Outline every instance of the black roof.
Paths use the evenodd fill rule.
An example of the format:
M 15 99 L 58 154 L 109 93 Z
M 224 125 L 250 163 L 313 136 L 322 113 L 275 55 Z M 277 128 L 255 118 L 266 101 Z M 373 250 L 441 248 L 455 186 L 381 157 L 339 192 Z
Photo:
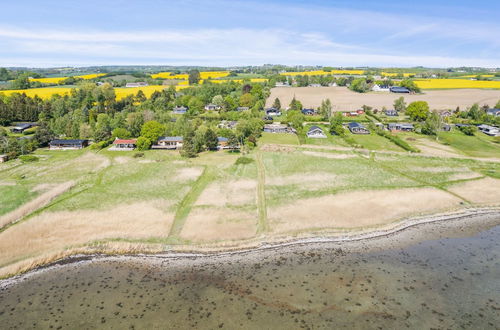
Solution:
M 15 126 L 15 128 L 19 128 L 24 129 L 30 128 L 34 125 L 33 124 L 27 123 L 21 123 L 23 124 L 19 124 Z
M 351 128 L 358 128 L 356 127 L 362 128 L 366 128 L 363 125 L 357 122 L 352 122 L 348 123 L 348 126 Z
M 401 93 L 408 93 L 411 91 L 408 88 L 404 87 L 403 87 L 394 86 L 390 88 L 391 93 L 392 92 Z
M 313 126 L 311 126 L 308 131 L 310 132 L 311 131 L 318 129 L 322 131 L 323 131 L 321 128 L 315 125 Z
M 51 141 L 50 140 L 50 145 L 67 144 L 72 144 L 77 145 L 82 144 L 86 142 L 88 142 L 88 140 L 72 139 L 64 140 L 66 139 L 56 139 Z

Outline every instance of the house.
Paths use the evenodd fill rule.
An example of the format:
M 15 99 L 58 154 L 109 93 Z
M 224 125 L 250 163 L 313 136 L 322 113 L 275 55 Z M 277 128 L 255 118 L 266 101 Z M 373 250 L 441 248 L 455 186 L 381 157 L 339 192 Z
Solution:
M 66 139 L 56 139 L 49 142 L 49 150 L 77 150 L 82 149 L 88 146 L 88 140 L 72 139 L 64 140 Z
M 128 88 L 140 87 L 144 87 L 148 86 L 148 83 L 146 82 L 133 82 L 131 83 L 126 83 L 125 87 Z
M 308 138 L 324 138 L 328 137 L 326 135 L 320 127 L 316 126 L 311 126 L 306 134 Z
M 450 111 L 442 111 L 441 113 L 440 111 L 440 116 L 444 118 L 444 117 L 448 117 L 452 116 L 452 112 Z
M 360 123 L 356 122 L 350 122 L 348 125 L 349 130 L 354 134 L 370 134 L 369 130 Z
M 26 130 L 34 126 L 34 124 L 30 123 L 21 123 L 23 124 L 19 124 L 12 128 L 11 131 L 13 133 L 22 133 Z
M 275 87 L 289 87 L 291 86 L 287 83 L 289 82 L 276 82 L 275 85 Z
M 471 125 L 467 124 L 455 124 L 454 126 L 457 128 L 468 127 Z
M 181 106 L 175 106 L 173 109 L 173 114 L 178 114 L 182 115 L 186 113 L 188 109 L 187 107 Z
M 272 133 L 287 133 L 296 134 L 296 130 L 288 126 L 289 125 L 282 124 L 279 122 L 275 122 L 277 123 L 269 124 L 265 124 L 264 127 L 263 131 L 265 132 Z
M 281 111 L 279 109 L 273 108 L 267 108 L 266 110 L 265 108 L 266 115 L 269 116 L 279 116 L 281 115 Z
M 166 137 L 160 137 L 157 141 L 152 147 L 152 149 L 157 149 L 176 150 L 181 149 L 183 144 L 183 137 L 181 136 L 168 136 Z
M 237 121 L 229 121 L 223 120 L 218 124 L 218 128 L 224 128 L 231 129 L 235 129 L 238 123 Z
M 389 123 L 387 126 L 388 130 L 392 132 L 410 132 L 414 130 L 414 125 L 410 123 Z
M 385 110 L 384 112 L 386 116 L 390 116 L 393 117 L 398 116 L 398 112 L 395 110 Z
M 452 129 L 451 125 L 447 124 L 443 124 L 442 129 L 444 131 L 451 131 L 451 127 Z
M 312 109 L 303 109 L 301 110 L 302 114 L 311 116 L 316 114 L 316 110 Z
M 372 91 L 377 92 L 390 92 L 390 87 L 386 85 L 381 85 L 375 84 L 371 89 Z
M 410 93 L 410 90 L 408 88 L 404 87 L 392 86 L 394 87 L 390 87 L 390 92 L 395 93 Z
M 2 163 L 8 161 L 8 156 L 4 154 L 2 155 L 0 155 L 0 163 Z
M 111 150 L 118 151 L 116 150 L 130 151 L 134 150 L 136 147 L 137 140 L 135 139 L 118 139 L 118 138 L 113 141 L 112 147 L 108 149 Z
M 208 104 L 206 105 L 205 105 L 204 109 L 207 111 L 217 111 L 222 109 L 223 108 L 219 105 L 213 104 Z
M 365 113 L 364 110 L 356 110 L 358 111 L 345 112 L 341 113 L 344 115 L 342 116 L 351 117 L 356 117 Z
M 489 115 L 496 116 L 500 116 L 500 109 L 499 109 L 493 108 L 495 109 L 489 109 L 485 112 Z
M 375 124 L 376 128 L 383 130 L 385 129 L 384 124 L 379 122 L 376 122 Z
M 220 150 L 225 150 L 232 149 L 230 150 L 240 149 L 240 145 L 239 144 L 235 145 L 228 145 L 229 139 L 225 137 L 218 137 L 218 144 L 217 149 Z
M 236 111 L 241 112 L 241 111 L 245 111 L 249 110 L 249 107 L 238 107 L 237 106 Z
M 309 87 L 322 87 L 321 84 L 316 84 L 312 83 L 314 84 L 309 84 Z
M 483 124 L 478 126 L 478 129 L 483 133 L 490 136 L 500 136 L 500 129 L 497 127 L 492 126 Z

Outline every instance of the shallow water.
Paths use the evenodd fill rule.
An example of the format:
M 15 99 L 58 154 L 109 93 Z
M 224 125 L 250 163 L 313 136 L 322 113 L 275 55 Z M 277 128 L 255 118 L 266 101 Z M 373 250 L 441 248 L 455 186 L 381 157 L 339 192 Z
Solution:
M 407 232 L 391 239 L 391 243 L 374 249 L 381 241 L 369 242 L 356 249 L 345 248 L 347 245 L 321 244 L 300 246 L 272 251 L 260 251 L 239 255 L 205 258 L 106 258 L 63 265 L 32 274 L 23 280 L 0 291 L 0 320 L 2 329 L 19 328 L 88 329 L 95 328 L 150 328 L 173 329 L 195 328 L 208 329 L 282 329 L 311 328 L 397 329 L 408 328 L 429 329 L 433 328 L 498 329 L 500 322 L 500 225 L 476 234 L 461 233 L 469 237 L 438 239 L 409 243 L 414 236 Z

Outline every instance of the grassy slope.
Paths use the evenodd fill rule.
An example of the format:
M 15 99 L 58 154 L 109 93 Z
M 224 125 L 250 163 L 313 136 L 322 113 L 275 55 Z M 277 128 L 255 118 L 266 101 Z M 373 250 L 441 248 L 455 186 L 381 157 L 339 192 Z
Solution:
M 295 134 L 279 133 L 268 133 L 264 132 L 259 140 L 259 144 L 285 144 L 298 145 L 299 141 L 296 135 Z
M 500 157 L 500 146 L 491 142 L 492 138 L 487 136 L 480 132 L 476 133 L 476 136 L 468 136 L 456 130 L 449 132 L 439 132 L 439 141 L 456 149 L 460 152 L 466 155 L 476 157 Z

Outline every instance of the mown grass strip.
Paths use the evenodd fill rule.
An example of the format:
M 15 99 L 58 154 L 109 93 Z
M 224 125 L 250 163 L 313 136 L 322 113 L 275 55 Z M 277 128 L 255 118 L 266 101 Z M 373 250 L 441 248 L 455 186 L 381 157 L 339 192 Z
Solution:
M 169 239 L 178 239 L 182 230 L 186 220 L 194 204 L 208 184 L 215 179 L 216 176 L 213 170 L 206 166 L 205 167 L 202 173 L 194 183 L 191 189 L 182 200 L 179 204 L 175 215 L 174 220 L 169 233 Z
M 269 226 L 267 218 L 267 210 L 265 190 L 265 167 L 262 158 L 261 152 L 256 152 L 256 160 L 258 177 L 257 194 L 257 200 L 259 217 L 259 221 L 257 227 L 257 233 L 261 233 L 269 231 Z

